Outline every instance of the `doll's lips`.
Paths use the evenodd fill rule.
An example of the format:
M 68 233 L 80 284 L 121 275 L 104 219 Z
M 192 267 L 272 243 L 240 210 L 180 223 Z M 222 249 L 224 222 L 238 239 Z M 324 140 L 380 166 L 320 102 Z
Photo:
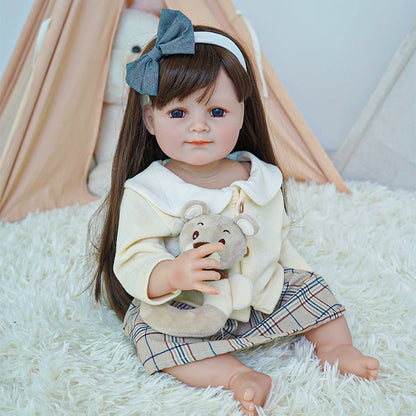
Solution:
M 187 141 L 186 143 L 193 145 L 199 146 L 203 146 L 204 145 L 212 143 L 210 141 L 200 140 L 193 140 L 191 141 Z

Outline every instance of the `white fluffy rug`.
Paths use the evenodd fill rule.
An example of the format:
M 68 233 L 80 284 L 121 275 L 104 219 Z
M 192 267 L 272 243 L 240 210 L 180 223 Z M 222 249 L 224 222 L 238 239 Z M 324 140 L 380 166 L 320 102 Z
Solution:
M 123 334 L 120 322 L 106 306 L 93 304 L 87 292 L 82 293 L 89 278 L 84 268 L 87 222 L 98 204 L 94 203 L 30 216 L 21 222 L 0 224 L 0 278 L 1 285 L 0 308 L 0 415 L 170 415 L 241 415 L 230 393 L 217 388 L 199 389 L 188 387 L 163 374 L 148 377 L 143 371 L 130 342 Z M 363 381 L 351 376 L 340 376 L 333 367 L 321 372 L 310 344 L 302 338 L 285 341 L 281 345 L 271 344 L 238 353 L 238 358 L 259 371 L 267 372 L 273 377 L 274 386 L 264 415 L 416 415 L 416 299 L 416 192 L 394 191 L 371 183 L 348 182 L 352 195 L 338 194 L 332 185 L 298 184 L 290 182 L 289 187 L 290 206 L 295 205 L 292 241 L 305 258 L 329 281 L 335 293 L 348 309 L 347 317 L 357 347 L 381 360 L 379 379 L 375 382 Z

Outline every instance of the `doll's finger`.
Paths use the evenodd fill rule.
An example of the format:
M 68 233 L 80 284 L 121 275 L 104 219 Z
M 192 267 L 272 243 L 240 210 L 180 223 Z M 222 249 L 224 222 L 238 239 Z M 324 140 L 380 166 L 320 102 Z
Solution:
M 193 274 L 194 287 L 196 285 L 203 284 L 203 282 L 217 281 L 220 280 L 221 276 L 219 272 L 215 270 L 209 269 L 211 270 L 202 270 Z
M 220 280 L 221 276 L 221 275 L 218 271 L 210 269 L 206 270 L 204 269 L 198 276 L 198 280 L 201 281 L 215 281 Z
M 200 260 L 199 265 L 200 268 L 205 270 L 206 269 L 220 269 L 222 268 L 221 264 L 218 260 L 211 258 L 204 258 Z
M 218 295 L 219 293 L 219 289 L 215 287 L 210 286 L 202 283 L 195 285 L 195 290 L 197 290 L 203 293 L 214 295 Z
M 223 251 L 225 248 L 224 244 L 218 242 L 216 243 L 209 243 L 202 245 L 196 249 L 195 249 L 198 255 L 202 258 L 210 255 L 214 253 L 219 251 Z

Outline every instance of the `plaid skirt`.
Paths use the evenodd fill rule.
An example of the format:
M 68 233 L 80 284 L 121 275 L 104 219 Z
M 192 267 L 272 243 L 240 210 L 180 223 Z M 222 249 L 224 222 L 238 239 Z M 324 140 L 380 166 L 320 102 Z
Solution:
M 337 301 L 323 278 L 311 272 L 293 269 L 285 269 L 285 281 L 283 291 L 275 310 L 269 315 L 252 309 L 249 321 L 244 323 L 230 318 L 220 332 L 206 338 L 174 337 L 156 331 L 146 324 L 140 317 L 140 305 L 131 304 L 125 316 L 123 328 L 127 336 L 132 340 L 136 347 L 138 356 L 148 374 L 152 374 L 160 370 L 227 353 L 234 352 L 292 335 L 299 334 L 341 316 L 346 311 Z M 190 306 L 174 301 L 175 306 L 185 308 Z

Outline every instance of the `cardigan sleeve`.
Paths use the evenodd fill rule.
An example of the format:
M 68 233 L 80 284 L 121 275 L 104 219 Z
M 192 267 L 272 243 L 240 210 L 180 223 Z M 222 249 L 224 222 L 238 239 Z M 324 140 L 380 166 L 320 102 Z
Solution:
M 289 240 L 288 236 L 290 228 L 290 220 L 284 209 L 282 215 L 282 229 L 281 236 L 282 234 L 281 250 L 280 254 L 279 263 L 285 268 L 292 268 L 301 270 L 312 271 L 312 268 L 308 264 L 293 246 Z
M 125 189 L 121 203 L 114 269 L 115 274 L 126 291 L 133 297 L 151 304 L 158 305 L 171 300 L 180 294 L 180 289 L 161 297 L 149 299 L 148 294 L 148 287 L 150 275 L 154 267 L 163 260 L 170 260 L 175 257 L 165 248 L 164 237 L 172 237 L 172 231 L 175 221 L 169 222 L 166 218 L 162 218 L 162 213 L 145 199 L 132 190 Z

